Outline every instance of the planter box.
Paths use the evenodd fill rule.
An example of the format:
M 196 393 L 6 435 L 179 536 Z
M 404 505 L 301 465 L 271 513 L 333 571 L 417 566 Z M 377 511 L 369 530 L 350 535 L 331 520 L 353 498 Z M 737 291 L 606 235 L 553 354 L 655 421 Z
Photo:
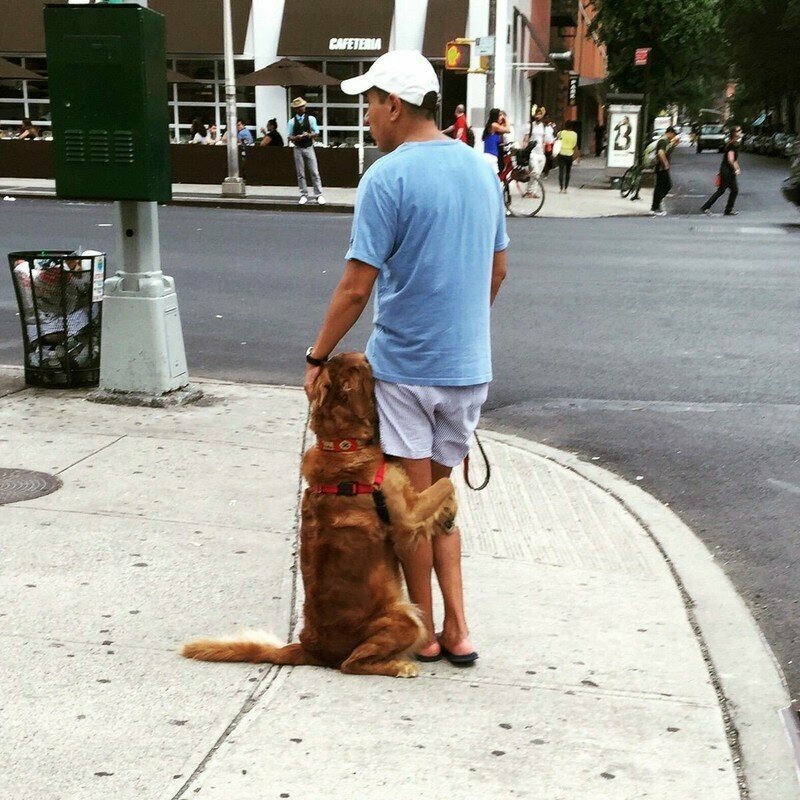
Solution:
M 224 146 L 173 144 L 170 148 L 172 167 L 172 183 L 191 184 L 220 184 L 227 175 L 227 152 Z M 54 179 L 53 156 L 53 143 L 49 141 L 0 140 L 0 178 L 29 178 Z M 296 186 L 296 176 L 292 148 L 247 147 L 239 169 L 247 184 L 255 186 Z M 358 186 L 358 150 L 354 148 L 315 148 L 323 186 L 351 188 Z

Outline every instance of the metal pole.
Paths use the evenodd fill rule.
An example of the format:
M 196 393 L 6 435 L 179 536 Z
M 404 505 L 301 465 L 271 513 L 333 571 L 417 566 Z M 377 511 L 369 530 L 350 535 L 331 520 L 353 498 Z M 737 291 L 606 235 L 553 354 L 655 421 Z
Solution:
M 497 47 L 500 46 L 500 40 L 497 36 L 496 27 L 496 0 L 489 0 L 488 36 L 495 36 L 495 53 L 489 57 L 489 61 L 486 79 L 485 110 L 485 118 L 488 118 L 489 111 L 494 105 L 495 77 L 495 68 Z M 503 38 L 502 45 L 505 46 L 505 38 Z
M 647 145 L 647 132 L 649 112 L 650 82 L 650 61 L 652 54 L 652 50 L 648 55 L 648 59 L 645 67 L 644 90 L 644 102 L 639 140 L 638 144 L 637 163 L 642 159 L 644 151 Z
M 222 193 L 226 195 L 245 195 L 244 181 L 240 178 L 239 167 L 238 140 L 236 127 L 237 121 L 236 94 L 233 44 L 231 0 L 223 0 L 224 67 L 225 87 L 227 140 L 228 176 L 222 183 Z

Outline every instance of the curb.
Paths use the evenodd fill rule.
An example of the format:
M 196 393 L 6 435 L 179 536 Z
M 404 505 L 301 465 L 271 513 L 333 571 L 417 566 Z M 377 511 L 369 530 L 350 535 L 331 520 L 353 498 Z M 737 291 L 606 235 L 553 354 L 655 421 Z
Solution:
M 176 195 L 168 202 L 160 205 L 230 209 L 257 211 L 298 211 L 318 213 L 329 213 L 352 214 L 355 206 L 347 204 L 327 202 L 323 207 L 312 202 L 300 207 L 296 201 L 288 202 L 284 201 L 262 200 L 255 198 L 225 198 L 212 196 L 207 198 L 201 197 Z M 80 202 L 104 204 L 114 202 L 110 200 L 95 200 L 77 201 L 63 200 L 55 195 L 53 191 L 38 191 L 24 190 L 13 192 L 13 198 L 20 199 L 50 200 L 68 202 Z M 5 191 L 0 188 L 0 193 Z
M 710 679 L 717 692 L 738 776 L 741 800 L 798 800 L 800 796 L 800 774 L 792 745 L 793 734 L 783 710 L 790 705 L 789 692 L 779 664 L 746 605 L 727 576 L 703 543 L 673 511 L 643 490 L 605 469 L 582 461 L 575 455 L 512 435 L 483 430 L 481 435 L 498 443 L 524 450 L 568 469 L 614 497 L 642 526 L 666 560 L 684 600 L 688 617 L 708 667 Z

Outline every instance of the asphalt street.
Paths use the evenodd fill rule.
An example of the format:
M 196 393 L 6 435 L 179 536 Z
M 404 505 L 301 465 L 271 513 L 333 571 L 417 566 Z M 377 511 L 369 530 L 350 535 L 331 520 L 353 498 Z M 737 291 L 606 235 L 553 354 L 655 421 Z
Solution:
M 697 211 L 712 187 L 720 156 L 680 148 L 674 161 L 675 194 L 667 200 L 670 217 L 656 218 L 510 220 L 509 277 L 496 304 L 494 319 L 495 379 L 482 423 L 580 454 L 641 485 L 680 514 L 714 552 L 752 608 L 798 696 L 800 692 L 800 606 L 795 587 L 800 545 L 800 318 L 798 314 L 800 215 L 778 194 L 787 161 L 744 155 L 739 217 L 706 218 Z M 225 211 L 170 207 L 161 209 L 163 266 L 177 281 L 188 358 L 192 374 L 248 381 L 300 384 L 303 352 L 313 338 L 342 267 L 351 219 L 346 215 Z M 111 205 L 0 200 L 1 250 L 86 247 L 116 252 Z M 7 269 L 0 270 L 0 363 L 20 363 L 19 324 Z M 362 349 L 369 331 L 367 314 L 344 343 Z

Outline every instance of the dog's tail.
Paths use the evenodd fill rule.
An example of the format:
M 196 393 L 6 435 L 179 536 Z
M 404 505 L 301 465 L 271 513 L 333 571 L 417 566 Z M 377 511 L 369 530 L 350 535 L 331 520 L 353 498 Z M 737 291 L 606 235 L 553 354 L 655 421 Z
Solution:
M 263 631 L 248 630 L 236 635 L 227 637 L 199 639 L 186 643 L 180 652 L 184 657 L 203 661 L 232 662 L 271 663 L 281 665 L 320 665 L 319 661 L 307 654 L 299 643 L 282 646 L 277 638 Z

